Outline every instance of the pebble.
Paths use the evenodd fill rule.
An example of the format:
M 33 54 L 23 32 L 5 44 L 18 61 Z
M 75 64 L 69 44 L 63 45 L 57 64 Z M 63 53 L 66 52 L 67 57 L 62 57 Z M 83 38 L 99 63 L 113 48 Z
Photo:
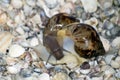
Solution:
M 42 73 L 41 75 L 40 73 L 39 80 L 50 80 L 50 78 L 49 74 L 45 73 Z
M 120 37 L 116 37 L 112 42 L 112 46 L 118 48 L 119 50 L 120 46 Z
M 120 68 L 120 66 L 119 62 L 112 60 L 111 62 L 111 66 L 114 68 Z
M 53 80 L 71 80 L 71 79 L 67 74 L 63 73 L 59 72 L 61 73 L 57 73 L 53 78 Z
M 14 0 L 11 0 L 11 3 L 14 8 L 18 9 L 22 7 L 23 5 L 23 4 L 22 0 L 16 0 L 18 1 Z
M 85 11 L 91 13 L 96 11 L 97 9 L 97 0 L 90 0 L 92 1 L 86 0 L 81 0 L 83 7 Z
M 30 41 L 30 45 L 33 47 L 38 45 L 39 43 L 38 39 L 34 37 L 34 39 L 33 37 Z
M 24 54 L 25 50 L 23 47 L 17 44 L 13 44 L 15 45 L 10 46 L 9 53 L 10 57 L 18 57 L 23 54 Z
M 106 63 L 109 64 L 111 63 L 111 61 L 115 56 L 112 54 L 108 54 L 105 58 Z

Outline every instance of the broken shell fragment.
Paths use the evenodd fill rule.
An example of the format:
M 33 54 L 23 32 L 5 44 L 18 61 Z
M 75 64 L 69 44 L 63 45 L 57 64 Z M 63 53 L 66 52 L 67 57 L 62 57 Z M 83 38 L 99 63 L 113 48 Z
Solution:
M 18 57 L 23 54 L 24 54 L 25 50 L 23 47 L 17 44 L 13 44 L 15 45 L 11 45 L 9 51 L 10 58 L 11 57 Z
M 12 41 L 13 37 L 13 35 L 11 33 L 7 32 L 0 32 L 0 52 L 5 53 L 7 49 L 10 45 Z
M 81 0 L 83 7 L 84 8 L 86 12 L 90 12 L 91 13 L 96 11 L 97 9 L 97 0 Z

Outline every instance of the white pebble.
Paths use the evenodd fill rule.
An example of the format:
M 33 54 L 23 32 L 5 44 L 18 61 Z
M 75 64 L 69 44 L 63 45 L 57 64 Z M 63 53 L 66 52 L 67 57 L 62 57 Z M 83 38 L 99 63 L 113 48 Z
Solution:
M 45 73 L 43 73 L 39 76 L 39 80 L 50 80 L 50 78 L 49 74 Z
M 120 78 L 120 72 L 116 72 L 118 73 L 115 73 L 115 76 L 118 78 Z
M 23 4 L 22 0 L 12 0 L 11 3 L 13 7 L 17 9 L 21 8 Z
M 80 72 L 83 74 L 88 74 L 91 70 L 92 69 L 87 69 L 83 70 L 85 69 L 80 69 Z
M 97 9 L 97 0 L 81 0 L 83 7 L 84 8 L 86 12 L 90 12 L 91 13 L 96 11 Z
M 109 64 L 111 63 L 111 61 L 114 57 L 114 55 L 112 54 L 108 54 L 110 55 L 106 55 L 105 60 L 106 63 Z
M 25 50 L 22 46 L 15 44 L 11 46 L 10 45 L 9 53 L 10 57 L 18 57 L 24 53 L 25 51 Z
M 53 7 L 57 6 L 58 2 L 58 0 L 44 0 L 47 5 L 48 8 L 55 8 Z
M 17 27 L 16 30 L 19 34 L 24 35 L 25 34 L 24 30 L 20 27 Z
M 120 37 L 116 37 L 112 42 L 112 46 L 118 48 L 120 48 Z
M 100 38 L 103 44 L 103 46 L 106 52 L 109 51 L 110 47 L 110 42 L 106 39 L 101 36 L 100 37 Z
M 16 74 L 16 73 L 20 72 L 21 67 L 20 69 L 21 66 L 17 65 L 12 65 L 14 66 L 9 66 L 7 67 L 7 71 L 12 74 Z
M 114 68 L 119 68 L 120 66 L 119 62 L 112 60 L 111 62 L 111 66 Z
M 34 38 L 31 39 L 30 44 L 32 46 L 37 46 L 39 43 L 38 39 L 34 37 Z
M 36 3 L 35 1 L 37 0 L 26 0 L 26 3 L 31 6 L 33 7 L 37 4 Z

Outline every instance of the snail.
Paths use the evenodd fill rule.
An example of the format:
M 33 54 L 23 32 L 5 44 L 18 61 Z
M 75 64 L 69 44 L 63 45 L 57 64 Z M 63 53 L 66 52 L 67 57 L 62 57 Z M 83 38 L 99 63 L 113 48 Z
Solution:
M 71 38 L 74 42 L 74 48 L 77 54 L 81 57 L 88 58 L 97 57 L 97 56 L 105 54 L 105 51 L 102 43 L 96 30 L 91 26 L 86 24 L 80 23 L 79 24 L 79 20 L 73 17 L 68 15 L 69 14 L 64 13 L 60 13 L 53 16 L 53 17 L 49 19 L 45 29 L 45 34 L 50 33 L 54 32 L 53 33 L 53 35 L 57 37 L 58 44 L 59 42 L 61 46 L 62 45 L 62 41 L 66 36 Z

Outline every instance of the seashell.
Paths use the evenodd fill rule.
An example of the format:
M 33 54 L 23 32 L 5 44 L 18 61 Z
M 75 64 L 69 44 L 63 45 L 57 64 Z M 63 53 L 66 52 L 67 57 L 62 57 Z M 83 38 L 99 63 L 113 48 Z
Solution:
M 96 11 L 97 9 L 97 0 L 90 0 L 92 1 L 88 0 L 81 0 L 83 7 L 85 11 L 91 13 Z
M 49 74 L 45 73 L 43 73 L 39 76 L 39 80 L 50 80 L 50 78 Z
M 38 54 L 41 56 L 39 56 L 42 60 L 47 61 L 49 56 L 50 56 L 50 54 L 43 45 L 40 45 L 33 47 L 34 51 Z M 55 64 L 56 62 L 56 61 L 55 57 L 51 56 L 48 62 L 51 63 Z
M 57 6 L 58 4 L 58 0 L 44 0 L 48 8 L 52 8 L 51 9 Z
M 14 66 L 7 66 L 7 71 L 12 74 L 15 74 L 20 72 L 21 66 L 17 65 L 12 65 Z
M 18 63 L 18 59 L 9 57 L 6 58 L 7 65 L 16 65 L 14 64 Z
M 32 7 L 28 6 L 29 5 L 24 5 L 23 8 L 24 13 L 26 16 L 30 15 L 31 11 L 32 11 Z
M 120 68 L 120 66 L 119 62 L 112 60 L 111 63 L 110 63 L 113 68 Z
M 112 42 L 112 44 L 111 44 L 113 47 L 120 48 L 120 37 L 116 37 Z
M 54 75 L 52 80 L 71 80 L 71 79 L 67 74 L 61 72 L 57 73 L 55 76 Z
M 17 44 L 14 44 L 10 46 L 9 52 L 9 56 L 12 57 L 18 57 L 23 54 L 24 54 L 25 50 L 23 47 Z
M 94 17 L 90 18 L 90 19 L 85 21 L 84 23 L 85 23 L 92 26 L 96 29 L 96 27 L 98 24 L 98 20 Z
M 36 3 L 36 0 L 26 0 L 26 3 L 32 7 L 35 7 Z
M 78 56 L 78 55 L 73 54 L 75 53 L 72 54 L 73 53 L 69 54 L 63 55 L 65 56 L 61 59 L 56 61 L 58 62 L 55 63 L 60 64 L 65 64 L 63 63 L 67 64 L 67 67 L 71 68 L 71 69 L 76 67 L 77 66 L 78 66 L 82 63 L 86 61 L 87 60 L 83 58 Z
M 5 24 L 6 23 L 8 18 L 6 13 L 0 13 L 0 24 Z
M 12 41 L 13 37 L 13 35 L 11 33 L 7 32 L 0 32 L 0 52 L 2 53 L 6 53 L 7 48 L 9 47 Z
M 9 19 L 8 18 L 7 24 L 8 26 L 13 28 L 17 26 L 17 25 L 13 20 Z
M 109 41 L 103 37 L 101 35 L 100 38 L 103 44 L 103 46 L 106 52 L 108 52 L 111 46 Z
M 112 54 L 108 54 L 110 55 L 106 55 L 105 60 L 106 63 L 109 64 L 111 63 L 111 61 L 115 56 Z
M 24 30 L 20 27 L 17 27 L 16 30 L 20 35 L 24 35 L 25 34 Z
M 35 37 L 31 39 L 30 42 L 30 46 L 32 46 L 33 47 L 38 45 L 39 43 L 38 39 Z
M 19 15 L 16 15 L 14 21 L 15 19 L 15 23 L 20 24 L 21 23 L 22 24 L 25 19 L 25 16 L 23 11 L 21 11 L 17 14 Z
M 74 12 L 75 12 L 74 9 L 74 5 L 73 4 L 69 2 L 70 3 L 66 3 L 63 7 L 60 8 L 59 12 L 62 13 L 66 13 L 70 14 Z
M 23 4 L 22 0 L 19 0 L 15 1 L 17 0 L 12 0 L 11 3 L 14 8 L 17 9 L 21 8 L 23 5 Z
M 30 20 L 32 23 L 37 24 L 41 24 L 42 22 L 39 14 L 37 14 L 33 16 Z

